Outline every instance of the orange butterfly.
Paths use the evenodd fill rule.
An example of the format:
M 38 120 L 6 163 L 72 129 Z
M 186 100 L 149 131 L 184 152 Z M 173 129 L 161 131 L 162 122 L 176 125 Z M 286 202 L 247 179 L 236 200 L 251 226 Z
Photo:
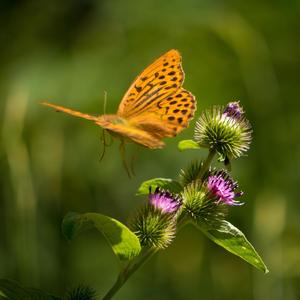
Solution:
M 125 140 L 130 140 L 151 149 L 161 148 L 166 144 L 161 140 L 166 137 L 174 137 L 185 128 L 188 126 L 189 121 L 193 118 L 196 107 L 195 97 L 189 92 L 182 88 L 184 78 L 184 74 L 181 64 L 181 56 L 178 51 L 173 49 L 161 56 L 145 69 L 134 81 L 124 96 L 120 104 L 116 114 L 95 116 L 86 114 L 46 102 L 41 103 L 55 109 L 75 116 L 93 121 L 98 125 L 112 133 L 116 133 L 121 139 L 123 144 Z

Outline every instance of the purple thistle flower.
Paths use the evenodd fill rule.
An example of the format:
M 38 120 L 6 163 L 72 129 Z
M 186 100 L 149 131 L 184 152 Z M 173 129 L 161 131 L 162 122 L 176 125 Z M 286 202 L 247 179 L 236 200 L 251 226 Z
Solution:
M 229 102 L 225 109 L 223 113 L 223 115 L 230 117 L 232 117 L 234 119 L 239 120 L 244 113 L 243 109 L 242 108 L 239 104 L 239 101 L 235 102 Z
M 223 203 L 229 205 L 242 205 L 243 203 L 233 200 L 237 197 L 241 196 L 244 193 L 240 192 L 236 193 L 233 191 L 238 187 L 237 183 L 232 180 L 228 174 L 224 171 L 219 171 L 213 175 L 209 176 L 207 182 L 207 187 L 212 196 L 217 199 L 217 203 Z
M 176 213 L 182 204 L 182 200 L 179 196 L 175 196 L 170 193 L 167 191 L 162 191 L 157 187 L 154 193 L 151 193 L 151 189 L 150 187 L 149 199 L 149 203 L 156 208 L 160 210 L 164 213 Z

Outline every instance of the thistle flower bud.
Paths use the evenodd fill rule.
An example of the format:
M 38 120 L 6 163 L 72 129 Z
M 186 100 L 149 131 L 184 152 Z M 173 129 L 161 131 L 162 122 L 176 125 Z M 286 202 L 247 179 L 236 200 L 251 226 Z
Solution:
M 203 183 L 197 182 L 196 181 L 191 184 L 186 186 L 183 192 L 183 209 L 182 211 L 187 213 L 197 224 L 204 224 L 208 227 L 214 228 L 218 227 L 219 222 L 225 219 L 227 212 L 227 206 L 223 205 L 219 205 L 214 201 L 207 197 L 207 190 Z
M 162 249 L 167 247 L 171 242 L 175 236 L 176 230 L 176 214 L 181 206 L 182 200 L 178 195 L 173 195 L 167 191 L 163 191 L 156 187 L 155 193 L 151 193 L 151 188 L 149 195 L 149 203 L 140 210 L 131 221 L 130 225 L 132 229 L 138 237 L 142 246 L 153 247 Z
M 205 111 L 198 120 L 196 124 L 194 137 L 196 142 L 201 145 L 208 148 L 213 149 L 219 153 L 221 160 L 236 158 L 240 156 L 248 150 L 251 142 L 251 132 L 252 134 L 251 126 L 247 119 L 245 118 L 243 109 L 239 104 L 239 102 L 230 102 L 225 108 L 217 106 L 210 110 Z
M 209 173 L 203 182 L 198 181 L 186 186 L 183 192 L 183 211 L 185 211 L 199 224 L 204 224 L 210 227 L 217 227 L 220 222 L 226 218 L 228 211 L 228 206 L 239 205 L 244 204 L 234 199 L 242 195 L 242 192 L 235 192 L 238 186 L 236 182 L 228 175 L 226 171 L 222 170 L 220 171 L 209 171 Z
M 88 300 L 96 300 L 96 291 L 92 288 L 87 286 L 81 285 L 79 285 L 79 286 L 71 290 L 65 295 L 63 299 L 68 300 L 77 300 L 81 299 Z
M 241 118 L 244 113 L 243 109 L 239 104 L 239 102 L 230 102 L 226 107 L 223 113 L 223 115 L 225 115 L 229 117 L 231 117 L 237 120 Z

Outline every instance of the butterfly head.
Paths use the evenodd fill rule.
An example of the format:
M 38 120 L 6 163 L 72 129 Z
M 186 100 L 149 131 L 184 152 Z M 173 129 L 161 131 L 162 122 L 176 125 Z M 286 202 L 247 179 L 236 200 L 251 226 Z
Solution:
M 97 118 L 96 124 L 100 126 L 104 129 L 108 131 L 111 135 L 118 137 L 121 135 L 122 131 L 122 129 L 126 128 L 128 125 L 128 121 L 123 118 L 118 116 L 118 115 L 109 114 L 107 115 L 102 115 L 98 117 Z
M 128 122 L 123 118 L 122 118 L 117 115 L 111 114 L 106 114 L 108 115 L 103 115 L 99 116 L 97 121 L 96 123 L 102 127 L 105 128 L 110 129 L 108 128 L 112 125 L 127 125 Z

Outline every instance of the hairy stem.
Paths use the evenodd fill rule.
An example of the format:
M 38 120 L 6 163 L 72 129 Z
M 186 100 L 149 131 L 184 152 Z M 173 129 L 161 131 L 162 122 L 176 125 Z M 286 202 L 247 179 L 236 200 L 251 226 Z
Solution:
M 203 179 L 203 177 L 208 170 L 214 157 L 216 153 L 216 150 L 214 149 L 210 149 L 207 157 L 203 164 L 199 173 L 197 177 L 202 181 Z
M 157 249 L 148 249 L 141 257 L 133 262 L 128 263 L 128 265 L 121 270 L 115 283 L 108 292 L 102 299 L 103 300 L 110 300 L 114 296 L 130 277 L 132 275 L 149 259 L 157 252 Z

